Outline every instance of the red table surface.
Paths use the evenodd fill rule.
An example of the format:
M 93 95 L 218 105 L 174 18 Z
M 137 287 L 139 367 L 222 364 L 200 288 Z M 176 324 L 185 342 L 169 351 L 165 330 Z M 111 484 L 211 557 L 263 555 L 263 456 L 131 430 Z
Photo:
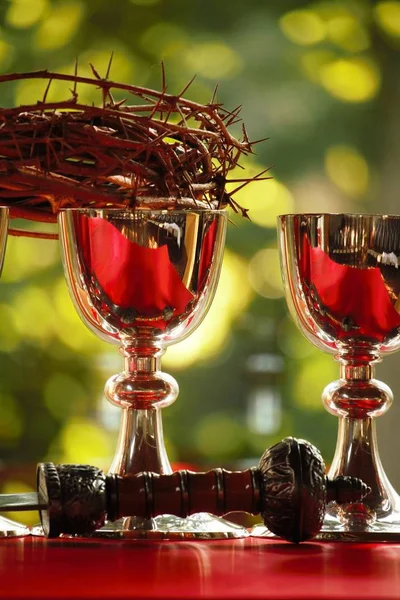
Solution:
M 284 600 L 295 599 L 319 600 L 328 599 L 364 600 L 400 598 L 400 544 L 309 543 L 297 546 L 283 542 L 259 539 L 189 542 L 163 542 L 60 540 L 49 541 L 38 538 L 0 540 L 0 598 L 83 599 L 89 598 L 136 599 L 206 598 L 213 599 L 254 599 L 263 598 Z

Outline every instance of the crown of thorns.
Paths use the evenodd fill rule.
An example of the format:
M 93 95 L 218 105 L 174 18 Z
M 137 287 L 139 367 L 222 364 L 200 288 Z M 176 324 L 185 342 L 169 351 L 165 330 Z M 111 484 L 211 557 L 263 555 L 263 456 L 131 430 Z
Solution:
M 241 123 L 239 107 L 231 112 L 215 101 L 215 93 L 209 104 L 199 104 L 183 97 L 191 82 L 177 96 L 167 93 L 164 72 L 161 91 L 113 82 L 100 76 L 92 65 L 93 78 L 44 71 L 0 76 L 0 84 L 16 80 L 42 79 L 48 82 L 43 96 L 36 104 L 0 109 L 0 204 L 10 207 L 10 217 L 54 223 L 59 209 L 87 207 L 117 207 L 136 208 L 146 206 L 158 208 L 176 208 L 182 205 L 207 205 L 212 208 L 222 208 L 228 205 L 246 217 L 248 212 L 231 197 L 236 191 L 254 179 L 261 179 L 265 171 L 250 179 L 227 179 L 228 172 L 238 165 L 241 157 L 250 153 L 255 142 L 250 142 L 243 124 L 241 140 L 236 138 L 227 130 L 232 124 Z M 53 80 L 71 82 L 70 96 L 66 101 L 49 102 L 47 98 Z M 80 103 L 77 84 L 88 84 L 99 89 L 102 101 L 99 106 Z M 130 105 L 127 100 L 115 101 L 112 94 L 121 89 L 135 102 Z M 228 194 L 226 182 L 239 182 L 239 186 Z M 11 230 L 12 234 L 30 234 L 26 231 Z M 30 233 L 35 236 L 54 237 L 50 234 Z

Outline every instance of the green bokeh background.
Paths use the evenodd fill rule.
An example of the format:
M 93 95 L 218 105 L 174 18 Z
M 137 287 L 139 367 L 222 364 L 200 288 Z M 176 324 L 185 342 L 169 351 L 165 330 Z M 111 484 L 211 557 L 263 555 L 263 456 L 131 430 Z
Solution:
M 165 64 L 169 92 L 178 93 L 196 75 L 186 95 L 200 102 L 208 102 L 218 81 L 218 99 L 231 109 L 243 104 L 242 115 L 251 139 L 270 138 L 256 146 L 256 155 L 242 165 L 250 174 L 272 165 L 273 181 L 251 184 L 236 198 L 250 210 L 251 223 L 232 217 L 221 284 L 209 317 L 188 342 L 170 349 L 163 367 L 177 378 L 181 389 L 177 403 L 164 411 L 164 429 L 171 460 L 204 466 L 254 463 L 265 447 L 288 434 L 307 438 L 319 446 L 328 461 L 332 456 L 336 434 L 336 421 L 324 412 L 319 398 L 324 385 L 338 376 L 337 365 L 302 339 L 288 315 L 280 280 L 275 229 L 275 216 L 281 212 L 318 211 L 396 212 L 400 150 L 399 86 L 400 2 L 338 1 L 316 2 L 280 1 L 134 0 L 6 0 L 0 3 L 0 72 L 46 69 L 72 73 L 78 56 L 80 75 L 89 74 L 91 62 L 102 76 L 114 51 L 111 80 L 161 88 L 161 61 Z M 102 390 L 107 377 L 123 368 L 115 348 L 94 338 L 75 315 L 62 275 L 58 243 L 10 237 L 0 291 L 0 456 L 5 465 L 34 463 L 39 460 L 92 462 L 107 468 L 115 447 L 120 413 L 106 404 Z M 35 101 L 42 97 L 46 83 L 38 81 L 4 85 L 0 90 L 2 106 Z M 3 490 L 21 489 L 22 482 L 14 478 L 3 483 Z

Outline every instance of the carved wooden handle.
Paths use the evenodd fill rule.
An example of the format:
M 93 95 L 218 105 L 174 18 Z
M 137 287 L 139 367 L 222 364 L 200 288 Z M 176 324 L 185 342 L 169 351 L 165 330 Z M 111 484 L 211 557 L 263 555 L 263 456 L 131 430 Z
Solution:
M 126 516 L 149 518 L 162 514 L 171 514 L 183 517 L 199 512 L 207 512 L 218 515 L 239 511 L 262 515 L 265 525 L 274 533 L 290 541 L 299 542 L 315 536 L 321 528 L 327 502 L 334 500 L 339 503 L 361 500 L 370 489 L 357 478 L 339 478 L 330 482 L 325 475 L 325 465 L 317 449 L 306 441 L 286 438 L 265 452 L 258 467 L 242 471 L 229 471 L 217 469 L 203 473 L 179 471 L 169 475 L 161 475 L 147 472 L 125 477 L 106 475 L 97 468 L 85 465 L 64 465 L 54 466 L 50 462 L 38 466 L 38 491 L 40 503 L 48 507 L 40 511 L 42 523 L 46 535 L 53 538 L 61 533 L 84 534 L 90 533 L 103 524 L 106 519 L 113 520 Z
M 148 518 L 163 514 L 170 514 L 183 517 L 200 512 L 208 512 L 215 515 L 222 515 L 229 512 L 240 511 L 255 514 L 260 512 L 261 486 L 260 471 L 255 468 L 233 472 L 218 468 L 207 472 L 193 472 L 184 470 L 168 475 L 161 475 L 149 472 L 144 472 L 133 476 L 121 477 L 113 475 L 107 476 L 107 485 L 110 500 L 108 508 L 108 515 L 111 520 L 130 515 Z
M 136 475 L 123 477 L 112 475 L 106 477 L 109 500 L 107 510 L 109 520 L 115 520 L 130 515 L 146 518 L 151 518 L 164 514 L 171 514 L 183 518 L 199 512 L 206 512 L 219 516 L 238 511 L 256 515 L 265 511 L 262 472 L 257 468 L 252 468 L 242 471 L 231 471 L 219 468 L 206 472 L 178 471 L 172 474 L 162 475 L 150 472 L 143 472 Z M 349 477 L 339 477 L 333 480 L 325 479 L 324 484 L 326 488 L 326 503 L 334 501 L 340 504 L 356 501 L 367 493 L 366 487 L 361 480 Z

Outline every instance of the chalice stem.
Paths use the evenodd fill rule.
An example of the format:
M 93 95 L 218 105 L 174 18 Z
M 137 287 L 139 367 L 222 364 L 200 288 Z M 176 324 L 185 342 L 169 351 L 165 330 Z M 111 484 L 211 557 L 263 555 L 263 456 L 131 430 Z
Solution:
M 373 378 L 374 372 L 374 365 L 370 363 L 358 363 L 354 361 L 341 360 L 341 379 L 327 386 L 322 394 L 325 404 L 329 411 L 339 417 L 339 426 L 336 450 L 328 476 L 334 478 L 340 475 L 359 477 L 372 489 L 362 504 L 349 505 L 347 509 L 342 510 L 342 519 L 353 527 L 357 525 L 362 526 L 378 518 L 383 518 L 399 508 L 399 500 L 385 473 L 380 460 L 377 443 L 375 417 L 385 413 L 392 403 L 392 394 L 387 385 Z
M 135 474 L 152 465 L 151 470 L 160 474 L 170 474 L 172 470 L 169 462 L 164 443 L 161 413 L 160 409 L 124 409 L 122 415 L 119 437 L 116 452 L 109 471 L 122 476 Z
M 376 426 L 375 419 L 369 417 L 362 419 L 343 417 L 339 418 L 338 438 L 335 453 L 329 473 L 329 478 L 334 478 L 340 475 L 357 476 L 354 474 L 362 474 L 363 480 L 371 487 L 371 492 L 364 501 L 369 506 L 375 510 L 381 512 L 384 506 L 388 509 L 396 495 L 383 469 L 379 455 L 376 436 Z
M 113 377 L 107 382 L 105 392 L 108 399 L 114 404 L 122 408 L 122 419 L 116 453 L 109 472 L 123 476 L 135 474 L 143 470 L 150 470 L 162 474 L 168 474 L 172 472 L 165 448 L 161 416 L 161 408 L 174 402 L 178 394 L 178 385 L 172 377 L 162 372 L 160 363 L 164 350 L 148 341 L 144 342 L 131 340 L 122 345 L 120 351 L 124 358 L 125 367 L 122 373 Z

